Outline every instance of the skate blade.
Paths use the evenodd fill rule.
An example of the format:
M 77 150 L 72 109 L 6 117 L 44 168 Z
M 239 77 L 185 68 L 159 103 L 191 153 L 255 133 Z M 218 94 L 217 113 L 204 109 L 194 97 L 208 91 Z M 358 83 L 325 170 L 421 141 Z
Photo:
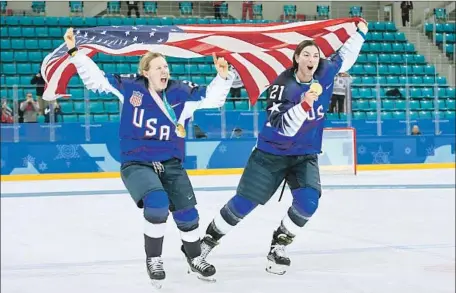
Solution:
M 267 272 L 273 274 L 280 275 L 284 275 L 286 272 L 289 266 L 277 264 L 271 261 L 268 261 L 268 263 L 266 269 Z
M 195 272 L 190 269 L 188 269 L 188 274 L 191 275 L 196 275 L 197 278 L 202 281 L 209 283 L 215 283 L 216 281 L 215 277 L 213 276 L 206 277 L 199 274 L 200 273 Z
M 164 280 L 151 280 L 151 283 L 154 288 L 159 290 L 160 289 L 162 288 Z

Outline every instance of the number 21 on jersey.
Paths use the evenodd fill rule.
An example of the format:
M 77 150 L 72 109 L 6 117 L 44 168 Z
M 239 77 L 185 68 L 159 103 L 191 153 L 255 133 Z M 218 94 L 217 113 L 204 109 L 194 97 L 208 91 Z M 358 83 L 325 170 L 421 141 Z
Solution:
M 285 86 L 273 85 L 271 88 L 269 96 L 270 99 L 277 100 L 279 101 L 282 100 L 282 97 L 284 89 Z

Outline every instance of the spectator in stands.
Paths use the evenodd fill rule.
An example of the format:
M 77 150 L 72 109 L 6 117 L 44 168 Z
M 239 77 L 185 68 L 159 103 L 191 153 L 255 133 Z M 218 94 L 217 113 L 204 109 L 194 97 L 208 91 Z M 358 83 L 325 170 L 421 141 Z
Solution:
M 127 2 L 128 12 L 128 17 L 131 17 L 132 10 L 135 10 L 136 17 L 139 18 L 140 16 L 138 5 L 139 1 L 125 1 Z
M 54 118 L 53 122 L 59 122 L 62 120 L 61 117 L 61 108 L 56 99 L 55 101 L 50 102 L 44 111 L 45 121 L 45 123 L 49 123 L 51 120 L 51 111 L 53 110 L 54 112 Z M 52 106 L 53 109 L 51 109 Z
M 350 88 L 350 84 L 353 78 L 347 73 L 339 73 L 336 77 L 334 81 L 333 93 L 329 110 L 329 113 L 344 113 L 345 109 L 344 108 L 346 97 L 346 93 Z
M 222 17 L 221 18 L 221 13 L 220 8 L 221 6 L 224 1 L 215 1 L 213 2 L 214 10 L 214 18 L 217 19 L 221 19 Z
M 9 106 L 8 107 L 7 101 L 6 99 L 2 99 L 2 110 L 1 119 L 1 123 L 13 123 L 14 121 L 13 116 L 13 112 Z
M 414 135 L 421 135 L 421 133 L 419 127 L 416 125 L 415 124 L 412 128 L 411 134 Z
M 230 69 L 233 73 L 235 77 L 231 88 L 230 90 L 230 94 L 231 98 L 241 98 L 241 88 L 244 86 L 242 81 L 238 73 L 235 68 L 231 65 L 230 64 Z
M 413 3 L 410 1 L 402 1 L 401 4 L 401 9 L 402 21 L 403 27 L 406 27 L 408 21 L 409 23 L 410 21 L 410 11 L 413 10 Z
M 35 101 L 33 99 L 32 93 L 28 93 L 26 96 L 26 100 L 21 103 L 20 106 L 20 110 L 23 111 L 23 122 L 26 123 L 36 123 L 37 121 L 37 116 L 39 112 L 40 108 L 39 109 L 39 104 Z
M 232 132 L 231 138 L 241 138 L 242 136 L 242 129 L 238 127 L 235 127 Z
M 248 19 L 246 17 L 248 13 L 249 19 L 250 20 L 254 19 L 253 18 L 253 1 L 243 1 L 242 8 L 242 19 L 244 20 Z
M 194 137 L 197 139 L 207 139 L 208 137 L 206 133 L 198 126 L 200 125 L 195 124 L 193 128 L 194 132 Z
M 47 105 L 47 101 L 43 100 L 42 97 L 44 91 L 45 83 L 44 79 L 42 77 L 40 72 L 38 72 L 31 80 L 31 84 L 35 84 L 36 86 L 36 95 L 40 109 L 40 115 L 43 115 L 43 111 L 46 107 Z

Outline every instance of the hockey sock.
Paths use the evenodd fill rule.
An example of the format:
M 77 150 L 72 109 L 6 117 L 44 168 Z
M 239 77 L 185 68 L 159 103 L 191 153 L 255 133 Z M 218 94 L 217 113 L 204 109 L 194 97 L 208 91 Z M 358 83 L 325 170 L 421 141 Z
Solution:
M 198 240 L 192 242 L 188 242 L 184 240 L 182 240 L 183 244 L 183 247 L 185 251 L 185 253 L 188 258 L 192 259 L 201 255 L 201 245 L 199 237 Z M 196 229 L 195 231 L 198 235 L 199 233 L 199 229 Z
M 162 252 L 163 244 L 164 237 L 155 238 L 149 237 L 149 236 L 145 234 L 144 236 L 145 240 L 145 249 L 146 255 L 148 258 L 161 256 Z

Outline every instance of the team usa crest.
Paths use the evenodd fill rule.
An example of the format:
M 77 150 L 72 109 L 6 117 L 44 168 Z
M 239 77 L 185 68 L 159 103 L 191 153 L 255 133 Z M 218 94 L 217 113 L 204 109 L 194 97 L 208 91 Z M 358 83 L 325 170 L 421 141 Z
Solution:
M 142 102 L 143 94 L 141 92 L 137 91 L 133 91 L 133 93 L 131 97 L 130 98 L 130 102 L 134 107 L 138 107 L 141 106 Z

